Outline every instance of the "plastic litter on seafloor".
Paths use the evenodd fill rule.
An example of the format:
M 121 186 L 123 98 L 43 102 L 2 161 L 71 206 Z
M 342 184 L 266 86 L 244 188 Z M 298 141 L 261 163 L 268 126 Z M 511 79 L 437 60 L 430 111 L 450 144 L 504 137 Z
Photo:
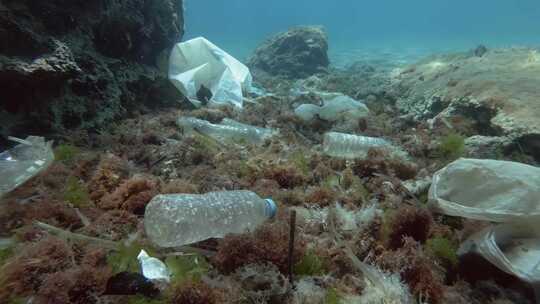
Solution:
M 20 143 L 13 148 L 0 153 L 0 197 L 13 190 L 48 167 L 54 160 L 54 154 L 52 148 L 52 141 L 46 142 L 43 137 L 29 136 L 25 140 L 12 137 L 9 137 L 10 140 Z
M 342 94 L 327 94 L 321 96 L 323 99 L 323 105 L 319 106 L 312 104 L 303 104 L 297 107 L 294 112 L 296 116 L 305 121 L 311 121 L 317 117 L 327 121 L 336 121 L 342 119 L 357 119 L 369 116 L 369 110 L 365 104 Z
M 434 211 L 453 216 L 496 222 L 506 222 L 520 220 L 530 217 L 540 217 L 540 168 L 516 162 L 482 159 L 471 159 L 461 158 L 451 163 L 442 169 L 435 173 L 429 192 L 429 205 Z
M 243 91 L 249 91 L 251 86 L 252 78 L 250 71 L 245 65 L 203 37 L 198 37 L 175 45 L 172 50 L 169 62 L 169 78 L 176 87 L 185 95 L 189 98 L 194 99 L 202 85 L 211 91 L 212 96 L 209 100 L 210 104 L 223 104 L 230 103 L 237 107 L 242 108 L 243 102 Z
M 170 279 L 170 273 L 166 265 L 160 260 L 156 258 L 149 256 L 145 250 L 141 250 L 137 258 L 140 264 L 143 276 L 150 280 L 163 280 L 169 283 Z
M 197 132 L 211 137 L 220 142 L 225 143 L 232 141 L 239 142 L 245 141 L 244 142 L 253 144 L 260 143 L 276 134 L 277 131 L 270 129 L 253 126 L 241 123 L 231 119 L 226 118 L 219 124 L 213 124 L 207 121 L 191 117 L 181 117 L 177 120 L 177 124 L 185 130 L 183 131 L 188 133 L 193 132 Z
M 227 191 L 211 192 L 204 194 L 175 194 L 159 195 L 153 198 L 145 209 L 144 224 L 146 233 L 152 242 L 161 247 L 177 247 L 205 240 L 209 238 L 217 238 L 222 237 L 229 233 L 242 233 L 248 231 L 252 231 L 266 220 L 275 216 L 277 207 L 271 199 L 263 199 L 253 192 L 241 190 Z
M 323 152 L 328 155 L 334 157 L 350 159 L 361 158 L 366 158 L 370 149 L 375 148 L 383 149 L 388 151 L 393 155 L 405 159 L 409 157 L 406 152 L 394 146 L 389 142 L 381 138 L 370 137 L 350 134 L 335 132 L 326 132 L 323 137 Z
M 513 275 L 530 284 L 534 287 L 537 299 L 540 300 L 540 230 L 539 219 L 530 219 L 517 222 L 493 225 L 482 230 L 473 235 L 461 245 L 458 251 L 459 256 L 468 253 L 475 253 L 480 255 L 504 272 Z

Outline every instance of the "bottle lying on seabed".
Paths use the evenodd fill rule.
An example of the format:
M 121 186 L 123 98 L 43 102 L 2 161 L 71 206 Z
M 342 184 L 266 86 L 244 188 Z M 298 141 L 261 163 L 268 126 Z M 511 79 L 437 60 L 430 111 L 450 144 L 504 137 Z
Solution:
M 211 137 L 223 143 L 231 142 L 244 142 L 254 144 L 260 143 L 276 134 L 278 132 L 272 129 L 253 126 L 241 123 L 231 119 L 226 118 L 219 124 L 213 124 L 205 120 L 198 119 L 193 117 L 180 117 L 177 121 L 177 125 L 183 128 L 185 132 L 189 133 L 192 132 L 197 132 Z
M 366 158 L 370 149 L 375 148 L 386 150 L 392 155 L 405 159 L 409 158 L 408 157 L 407 153 L 389 142 L 381 138 L 370 137 L 334 132 L 326 132 L 323 137 L 323 152 L 328 155 L 333 157 L 351 159 L 362 158 Z
M 241 190 L 227 191 L 211 192 L 204 194 L 176 194 L 158 195 L 151 200 L 145 209 L 144 223 L 146 234 L 157 245 L 163 247 L 177 247 L 205 240 L 209 238 L 218 238 L 230 233 L 242 233 L 248 231 L 252 231 L 266 220 L 275 216 L 277 209 L 276 205 L 272 199 L 263 199 L 253 192 Z

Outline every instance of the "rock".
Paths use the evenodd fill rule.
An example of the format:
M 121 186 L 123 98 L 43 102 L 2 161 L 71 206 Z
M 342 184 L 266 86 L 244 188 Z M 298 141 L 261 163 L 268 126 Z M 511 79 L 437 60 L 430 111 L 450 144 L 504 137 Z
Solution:
M 51 132 L 77 128 L 93 130 L 109 123 L 114 120 L 146 107 L 167 106 L 175 105 L 183 98 L 168 81 L 166 73 L 161 67 L 170 47 L 182 38 L 183 31 L 182 0 L 148 0 L 104 1 L 62 0 L 40 1 L 23 0 L 1 2 L 0 7 L 0 40 L 10 42 L 0 44 L 0 77 L 3 87 L 0 91 L 0 116 L 5 123 L 0 128 L 0 145 L 6 135 L 22 136 L 29 134 L 43 135 Z
M 476 47 L 473 52 L 475 56 L 480 57 L 484 56 L 488 51 L 487 47 L 483 45 L 480 45 Z
M 477 158 L 487 158 L 496 159 L 503 155 L 505 150 L 509 148 L 513 141 L 506 137 L 488 136 L 476 135 L 465 139 L 465 145 L 466 153 L 468 157 Z
M 278 34 L 265 42 L 255 50 L 254 55 L 248 60 L 248 65 L 254 74 L 267 73 L 273 76 L 283 76 L 289 78 L 295 79 L 308 77 L 317 73 L 324 72 L 329 65 L 327 36 L 323 28 L 319 27 L 297 27 L 286 32 Z
M 465 135 L 504 136 L 525 145 L 521 147 L 523 151 L 535 151 L 534 146 L 536 141 L 521 141 L 521 138 L 533 138 L 540 135 L 540 102 L 540 90 L 537 85 L 540 81 L 540 55 L 537 50 L 524 48 L 491 50 L 480 57 L 465 53 L 431 57 L 406 69 L 394 78 L 393 93 L 398 107 L 404 114 L 413 113 L 416 119 L 421 120 L 432 118 L 433 128 L 448 128 Z

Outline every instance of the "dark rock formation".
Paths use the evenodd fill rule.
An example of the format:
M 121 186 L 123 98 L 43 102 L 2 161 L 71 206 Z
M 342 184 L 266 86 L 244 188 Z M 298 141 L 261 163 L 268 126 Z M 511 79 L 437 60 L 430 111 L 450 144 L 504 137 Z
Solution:
M 297 27 L 276 36 L 268 40 L 255 50 L 254 54 L 249 60 L 248 65 L 252 70 L 255 75 L 267 73 L 273 76 L 282 76 L 295 79 L 308 77 L 317 73 L 324 72 L 329 65 L 329 61 L 327 53 L 328 47 L 327 36 L 322 27 Z
M 165 71 L 162 67 L 166 61 L 168 49 L 183 36 L 183 0 L 51 0 L 45 1 L 23 0 L 5 0 L 0 3 L 0 81 L 2 85 L 0 92 L 0 136 L 11 135 L 43 134 L 75 128 L 96 129 L 115 119 L 149 106 L 174 105 L 182 97 L 167 80 Z

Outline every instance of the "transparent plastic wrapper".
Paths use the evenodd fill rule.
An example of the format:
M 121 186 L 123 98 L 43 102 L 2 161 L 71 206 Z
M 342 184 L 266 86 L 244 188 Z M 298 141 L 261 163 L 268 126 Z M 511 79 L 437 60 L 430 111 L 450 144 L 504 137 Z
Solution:
M 150 280 L 162 280 L 168 282 L 170 281 L 170 275 L 169 271 L 164 263 L 160 260 L 156 258 L 149 256 L 147 252 L 143 250 L 141 250 L 137 258 L 140 264 L 143 276 Z
M 540 216 L 540 168 L 516 162 L 481 159 L 471 159 L 461 158 L 451 163 L 444 168 L 435 173 L 429 192 L 429 205 L 435 211 L 453 216 L 496 222 L 506 222 Z
M 379 148 L 387 150 L 396 156 L 404 158 L 407 157 L 406 153 L 385 140 L 381 138 L 368 137 L 336 132 L 326 132 L 323 137 L 323 152 L 328 155 L 334 157 L 350 159 L 363 158 L 367 157 L 368 151 L 372 148 Z
M 229 103 L 242 109 L 243 102 L 243 91 L 249 91 L 251 86 L 252 77 L 248 68 L 239 61 L 203 37 L 198 37 L 175 45 L 172 50 L 169 61 L 169 78 L 176 87 L 185 95 L 189 98 L 195 99 L 198 91 L 202 84 L 211 91 L 212 95 L 209 103 L 220 104 Z
M 147 236 L 157 245 L 163 247 L 177 247 L 205 240 L 209 238 L 215 238 L 222 237 L 229 233 L 240 233 L 248 231 L 253 231 L 256 227 L 275 215 L 277 207 L 271 199 L 263 199 L 251 191 L 238 190 L 234 191 L 225 191 L 211 192 L 204 194 L 175 194 L 159 195 L 153 198 L 147 206 L 145 211 L 144 224 Z
M 29 136 L 24 140 L 11 137 L 9 139 L 20 143 L 13 148 L 0 153 L 0 197 L 15 189 L 48 167 L 54 160 L 54 154 L 52 148 L 52 141 L 46 142 L 43 137 Z
M 357 119 L 369 116 L 369 110 L 365 104 L 342 94 L 335 94 L 329 93 L 321 95 L 323 99 L 323 105 L 319 106 L 312 104 L 302 104 L 295 109 L 295 114 L 304 121 L 311 121 L 317 116 L 324 120 L 333 122 L 342 119 Z
M 247 125 L 228 118 L 223 119 L 220 124 L 213 124 L 207 121 L 191 117 L 180 117 L 177 121 L 178 125 L 183 128 L 185 132 L 196 132 L 204 134 L 224 143 L 232 141 L 239 142 L 245 142 L 255 144 L 260 143 L 269 138 L 277 133 L 275 130 Z
M 540 277 L 540 231 L 539 218 L 533 219 L 523 220 L 519 222 L 506 223 L 490 226 L 478 232 L 467 239 L 460 247 L 458 251 L 459 256 L 468 253 L 475 253 L 480 255 L 504 272 L 513 275 L 526 282 L 531 284 L 535 289 L 536 296 L 538 301 Z

